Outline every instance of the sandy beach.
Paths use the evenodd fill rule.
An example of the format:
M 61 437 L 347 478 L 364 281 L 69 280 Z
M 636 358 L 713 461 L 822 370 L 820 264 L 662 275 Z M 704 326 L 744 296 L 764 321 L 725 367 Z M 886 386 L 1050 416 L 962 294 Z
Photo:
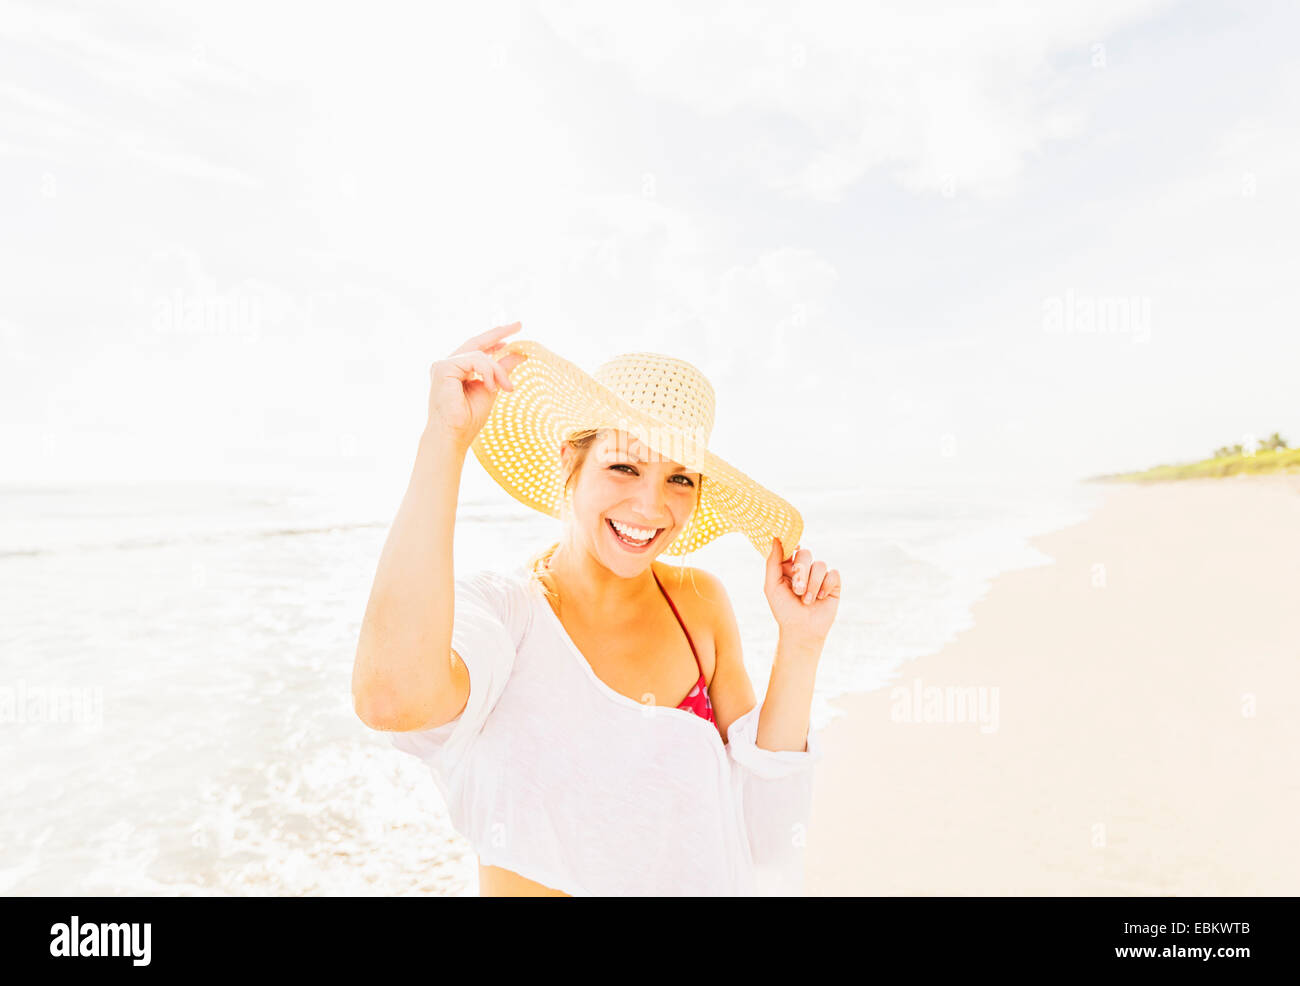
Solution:
M 1054 564 L 1002 574 L 973 609 L 974 624 L 940 652 L 911 662 L 888 687 L 835 700 L 847 713 L 822 731 L 825 756 L 816 778 L 806 860 L 806 895 L 1300 895 L 1300 856 L 1293 844 L 1300 809 L 1300 475 L 1105 486 L 1104 503 L 1088 520 L 1032 541 Z

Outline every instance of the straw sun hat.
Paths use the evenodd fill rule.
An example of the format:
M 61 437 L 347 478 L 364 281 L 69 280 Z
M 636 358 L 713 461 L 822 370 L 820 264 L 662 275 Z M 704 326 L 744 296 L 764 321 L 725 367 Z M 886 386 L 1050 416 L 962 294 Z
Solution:
M 793 506 L 714 454 L 707 448 L 714 421 L 715 397 L 711 384 L 697 368 L 682 360 L 659 354 L 640 352 L 621 355 L 603 364 L 592 376 L 533 341 L 516 339 L 492 355 L 499 360 L 511 352 L 528 356 L 509 372 L 514 391 L 498 390 L 491 413 L 470 447 L 483 467 L 510 495 L 528 506 L 558 519 L 564 496 L 559 460 L 559 444 L 582 429 L 607 428 L 629 433 L 651 451 L 702 475 L 700 501 L 688 524 L 663 550 L 666 555 L 684 555 L 731 531 L 741 531 L 765 558 L 773 535 L 780 539 L 785 560 L 799 543 L 804 522 Z

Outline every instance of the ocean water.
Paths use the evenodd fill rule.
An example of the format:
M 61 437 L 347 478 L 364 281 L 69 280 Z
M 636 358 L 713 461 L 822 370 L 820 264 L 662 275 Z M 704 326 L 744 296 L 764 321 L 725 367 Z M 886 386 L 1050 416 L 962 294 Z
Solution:
M 0 489 L 0 891 L 9 895 L 466 895 L 478 892 L 474 851 L 449 825 L 441 799 L 425 768 L 354 717 L 349 682 L 357 633 L 381 547 L 402 491 L 378 500 L 374 491 L 153 485 Z M 999 572 L 1048 562 L 1025 539 L 1084 519 L 1101 498 L 1084 485 L 994 488 L 953 485 L 789 492 L 808 522 L 802 543 L 844 575 L 845 593 L 819 669 L 812 724 L 820 729 L 835 713 L 827 701 L 838 694 L 879 687 L 909 659 L 935 651 L 970 623 L 969 608 Z M 554 538 L 559 524 L 501 496 L 460 504 L 456 542 L 456 571 L 511 566 Z M 687 560 L 721 575 L 741 623 L 748 669 L 761 701 L 777 633 L 762 591 L 762 560 L 743 537 L 730 534 Z

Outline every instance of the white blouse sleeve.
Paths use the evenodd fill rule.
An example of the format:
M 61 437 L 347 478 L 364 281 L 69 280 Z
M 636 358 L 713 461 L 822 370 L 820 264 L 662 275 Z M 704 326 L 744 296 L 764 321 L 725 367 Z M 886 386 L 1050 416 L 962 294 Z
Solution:
M 460 714 L 445 724 L 431 728 L 390 733 L 392 746 L 424 761 L 443 777 L 454 766 L 493 710 L 507 683 L 528 624 L 527 590 L 521 579 L 484 569 L 455 580 L 453 625 L 451 647 L 465 663 L 471 681 L 466 707 Z
M 764 896 L 801 896 L 803 892 L 803 861 L 810 815 L 814 766 L 823 756 L 817 732 L 809 728 L 805 751 L 771 751 L 756 746 L 758 721 L 762 706 L 760 701 L 749 711 L 732 722 L 728 729 L 727 748 L 732 769 L 732 783 L 740 808 L 754 866 L 758 894 Z

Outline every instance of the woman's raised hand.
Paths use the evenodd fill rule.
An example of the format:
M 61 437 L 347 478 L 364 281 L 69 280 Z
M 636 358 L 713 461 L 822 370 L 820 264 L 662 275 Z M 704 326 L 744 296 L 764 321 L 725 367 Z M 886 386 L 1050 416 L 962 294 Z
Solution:
M 527 357 L 522 354 L 510 353 L 498 360 L 494 354 L 505 346 L 504 337 L 518 331 L 522 324 L 518 321 L 509 325 L 500 326 L 468 340 L 446 358 L 433 363 L 430 369 L 430 389 L 427 428 L 440 432 L 467 450 L 487 420 L 499 389 L 514 390 L 508 373 Z
M 810 550 L 797 547 L 789 561 L 783 561 L 783 546 L 774 536 L 767 560 L 764 591 L 783 638 L 792 644 L 814 650 L 818 655 L 837 613 L 841 588 L 841 577 L 837 569 L 828 569 L 825 561 L 813 560 Z

